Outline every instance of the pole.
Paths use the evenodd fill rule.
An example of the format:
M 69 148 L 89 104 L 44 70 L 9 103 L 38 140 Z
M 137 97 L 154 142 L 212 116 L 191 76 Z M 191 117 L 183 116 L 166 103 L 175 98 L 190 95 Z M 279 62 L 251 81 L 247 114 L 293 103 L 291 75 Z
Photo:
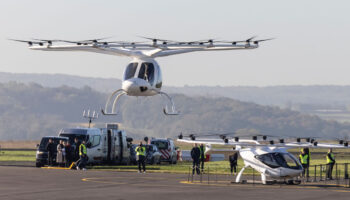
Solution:
M 188 177 L 188 181 L 189 183 L 190 175 L 190 169 L 191 169 L 189 165 L 188 169 L 189 168 Z
M 252 168 L 253 170 L 253 186 L 255 186 L 255 172 L 254 168 Z
M 195 166 L 193 166 L 192 169 L 192 177 L 191 182 L 193 182 L 194 172 L 193 170 Z
M 316 172 L 317 166 L 315 164 L 314 169 L 314 182 L 316 182 Z
M 209 164 L 208 167 L 208 185 L 210 183 L 209 176 L 210 173 L 209 168 Z

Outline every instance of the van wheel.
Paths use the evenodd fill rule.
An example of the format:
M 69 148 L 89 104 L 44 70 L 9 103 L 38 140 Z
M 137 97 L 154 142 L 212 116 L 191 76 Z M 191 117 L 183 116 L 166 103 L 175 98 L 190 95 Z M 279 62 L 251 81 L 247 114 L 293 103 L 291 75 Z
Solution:
M 36 163 L 36 167 L 38 168 L 42 167 L 42 164 L 37 162 Z

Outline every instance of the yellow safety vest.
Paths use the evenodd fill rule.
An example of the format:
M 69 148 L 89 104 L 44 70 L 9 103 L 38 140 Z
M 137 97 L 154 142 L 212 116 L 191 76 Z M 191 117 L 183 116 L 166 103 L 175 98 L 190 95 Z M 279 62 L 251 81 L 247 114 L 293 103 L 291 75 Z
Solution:
M 147 148 L 143 147 L 138 146 L 137 148 L 136 146 L 135 152 L 136 150 L 136 155 L 140 156 L 139 155 L 145 156 L 146 149 Z
M 202 150 L 201 146 L 200 148 L 199 146 L 200 152 L 200 159 L 202 159 L 202 153 L 205 154 L 204 155 L 204 159 L 206 159 L 205 148 L 207 147 L 203 146 L 203 153 Z
M 300 154 L 300 158 L 301 164 L 308 164 L 308 155 L 306 154 L 304 155 Z
M 87 150 L 85 145 L 83 144 L 82 143 L 79 147 L 79 154 L 80 156 L 84 154 L 85 156 L 87 154 Z M 83 148 L 83 152 L 82 150 Z
M 335 162 L 331 160 L 328 156 L 328 153 L 326 157 L 327 160 L 327 164 L 333 163 Z M 335 160 L 334 155 L 333 153 L 330 153 L 330 157 L 334 160 Z

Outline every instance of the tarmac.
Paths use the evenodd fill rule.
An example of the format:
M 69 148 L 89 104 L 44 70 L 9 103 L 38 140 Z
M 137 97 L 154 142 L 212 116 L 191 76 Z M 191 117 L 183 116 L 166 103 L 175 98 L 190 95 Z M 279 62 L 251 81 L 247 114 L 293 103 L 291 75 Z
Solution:
M 12 199 L 61 199 L 103 199 L 124 200 L 128 199 L 148 200 L 197 199 L 204 200 L 208 199 L 212 200 L 221 199 L 280 199 L 287 200 L 291 199 L 296 200 L 309 199 L 325 200 L 334 199 L 350 199 L 350 188 L 334 187 L 303 186 L 277 185 L 263 185 L 216 183 L 209 183 L 196 181 L 192 182 L 187 182 L 187 175 L 183 174 L 153 173 L 139 174 L 135 172 L 100 171 L 94 170 L 81 171 L 71 170 L 48 169 L 29 167 L 0 166 L 0 200 Z

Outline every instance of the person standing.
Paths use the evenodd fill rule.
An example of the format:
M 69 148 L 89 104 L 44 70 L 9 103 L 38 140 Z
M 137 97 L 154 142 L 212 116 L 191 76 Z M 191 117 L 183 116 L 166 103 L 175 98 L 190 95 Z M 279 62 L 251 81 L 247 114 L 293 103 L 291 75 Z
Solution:
M 54 144 L 52 139 L 50 137 L 48 144 L 47 143 L 46 149 L 48 153 L 48 166 L 53 166 L 54 164 L 54 162 L 53 162 L 55 154 L 56 148 L 55 144 Z
M 79 158 L 80 158 L 79 152 L 79 148 L 81 144 L 81 143 L 78 138 L 75 138 L 74 141 L 74 147 L 75 145 L 74 154 L 74 162 L 78 162 Z
M 58 145 L 57 146 L 57 152 L 56 161 L 60 167 L 61 166 L 64 165 L 64 160 L 63 151 L 64 145 L 63 147 L 63 142 L 64 141 L 60 140 Z
M 306 167 L 305 171 L 306 169 L 306 175 L 308 181 L 309 175 L 309 171 L 310 163 L 311 155 L 310 157 L 310 152 L 309 148 L 305 147 L 307 148 L 304 148 L 305 155 L 306 153 L 307 155 L 307 163 Z
M 299 156 L 300 163 L 301 163 L 303 168 L 302 177 L 305 177 L 305 173 L 308 166 L 308 154 L 306 154 L 304 149 L 301 149 L 301 154 Z
M 86 142 L 87 141 L 83 140 L 79 147 L 79 154 L 80 158 L 78 163 L 77 166 L 77 170 L 82 169 L 82 170 L 86 170 L 86 169 L 87 155 Z
M 231 175 L 236 175 L 237 170 L 237 166 L 238 154 L 237 152 L 233 152 L 235 153 L 229 156 L 230 167 Z
M 202 143 L 199 148 L 200 150 L 200 155 L 199 162 L 200 160 L 201 173 L 203 173 L 204 169 L 204 163 L 206 159 L 205 151 L 206 149 L 204 145 Z
M 192 175 L 194 175 L 195 171 L 196 171 L 199 176 L 200 173 L 199 164 L 200 160 L 199 162 L 200 156 L 200 150 L 197 145 L 198 144 L 195 144 L 191 151 L 191 158 L 192 156 L 193 164 Z
M 327 162 L 327 171 L 326 173 L 327 177 L 326 177 L 327 179 L 332 180 L 332 173 L 333 167 L 335 163 L 335 158 L 331 148 L 328 151 L 328 152 L 326 156 Z
M 146 155 L 146 149 L 142 144 L 142 142 L 140 142 L 138 147 L 137 145 L 136 149 L 135 147 L 136 157 L 138 164 L 139 173 L 141 173 L 141 166 L 142 164 L 143 173 L 146 173 L 145 162 L 146 158 L 145 153 Z
M 65 155 L 66 163 L 66 167 L 69 167 L 73 161 L 72 162 L 73 158 L 72 160 L 73 155 L 72 152 L 72 147 L 69 141 L 65 142 L 65 151 L 66 157 Z

